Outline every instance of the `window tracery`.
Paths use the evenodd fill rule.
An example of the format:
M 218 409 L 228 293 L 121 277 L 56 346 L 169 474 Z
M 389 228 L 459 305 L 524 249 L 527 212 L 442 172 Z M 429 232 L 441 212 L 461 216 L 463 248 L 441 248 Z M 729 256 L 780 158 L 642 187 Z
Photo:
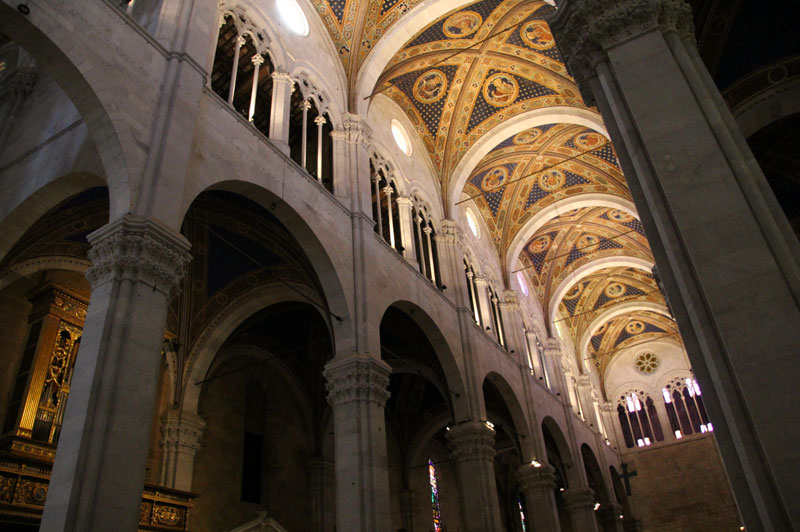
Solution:
M 440 278 L 438 260 L 438 252 L 436 240 L 436 230 L 433 223 L 430 211 L 425 203 L 415 196 L 412 199 L 412 220 L 414 227 L 414 243 L 419 266 L 420 272 L 433 283 L 438 287 Z
M 709 432 L 714 430 L 705 408 L 700 387 L 697 381 L 692 377 L 678 377 L 669 381 L 662 390 L 665 406 L 673 435 L 676 439 L 680 439 L 685 435 Z
M 619 421 L 625 443 L 627 448 L 648 446 L 657 441 L 663 441 L 664 437 L 654 402 L 650 396 L 641 390 L 632 390 L 620 396 L 617 409 Z
M 332 179 L 333 159 L 333 150 L 331 134 L 333 129 L 327 107 L 327 100 L 322 93 L 307 80 L 302 78 L 293 80 L 290 102 L 289 131 L 290 157 L 327 189 L 333 193 Z
M 373 219 L 375 223 L 375 231 L 394 249 L 401 253 L 404 249 L 400 227 L 400 210 L 397 203 L 398 189 L 395 183 L 392 168 L 379 154 L 373 152 L 370 162 L 370 171 L 373 188 L 372 193 L 372 201 Z
M 272 109 L 273 75 L 275 70 L 265 36 L 244 14 L 225 9 L 221 21 L 211 74 L 209 82 L 211 89 L 258 129 L 265 136 L 269 136 Z

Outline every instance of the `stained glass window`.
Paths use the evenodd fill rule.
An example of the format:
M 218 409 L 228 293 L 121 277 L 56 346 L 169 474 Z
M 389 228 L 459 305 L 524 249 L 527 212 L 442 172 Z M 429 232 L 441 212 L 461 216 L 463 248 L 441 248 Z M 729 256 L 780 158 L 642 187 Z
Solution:
M 431 499 L 434 530 L 436 532 L 442 532 L 443 528 L 442 529 L 440 506 L 438 484 L 436 473 L 436 469 L 434 464 L 430 458 L 428 462 L 429 476 L 429 481 L 431 489 Z
M 526 532 L 526 520 L 524 511 L 521 497 L 518 497 L 518 506 L 520 514 L 521 524 L 522 528 L 522 532 Z

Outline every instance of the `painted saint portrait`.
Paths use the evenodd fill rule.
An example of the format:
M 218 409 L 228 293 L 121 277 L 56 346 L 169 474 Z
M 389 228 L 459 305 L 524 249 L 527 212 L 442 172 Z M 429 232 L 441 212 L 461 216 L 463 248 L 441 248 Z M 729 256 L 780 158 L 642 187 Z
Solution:
M 447 37 L 454 38 L 464 38 L 474 33 L 480 26 L 482 22 L 480 15 L 472 11 L 463 11 L 455 14 L 448 18 L 443 25 L 443 31 Z
M 426 104 L 432 103 L 439 100 L 445 94 L 447 86 L 447 80 L 444 74 L 439 70 L 428 70 L 417 79 L 414 85 L 413 90 L 414 97 L 420 102 Z
M 491 75 L 486 81 L 483 88 L 483 95 L 486 101 L 492 105 L 498 107 L 503 107 L 512 103 L 516 100 L 519 90 L 517 82 L 515 78 L 509 74 L 501 72 Z

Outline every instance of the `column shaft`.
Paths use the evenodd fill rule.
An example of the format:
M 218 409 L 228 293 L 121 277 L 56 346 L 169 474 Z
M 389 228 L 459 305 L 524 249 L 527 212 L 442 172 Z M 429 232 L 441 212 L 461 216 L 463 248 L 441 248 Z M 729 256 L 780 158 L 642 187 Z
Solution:
M 597 520 L 595 516 L 594 507 L 595 501 L 593 491 L 587 487 L 578 487 L 565 490 L 563 494 L 564 501 L 572 523 L 573 530 L 583 532 L 599 532 Z
M 390 528 L 389 488 L 384 406 L 389 396 L 387 389 L 391 368 L 383 362 L 365 355 L 357 355 L 346 358 L 336 359 L 327 364 L 323 375 L 327 381 L 328 399 L 333 411 L 336 483 L 336 524 L 338 530 L 370 532 L 388 532 Z
M 462 516 L 464 528 L 467 532 L 498 532 L 502 530 L 498 497 L 496 488 L 493 458 L 495 454 L 494 445 L 494 430 L 481 421 L 468 421 L 452 427 L 446 434 L 453 450 L 451 455 L 456 463 L 462 500 Z
M 47 532 L 88 530 L 99 531 L 136 530 L 152 419 L 156 397 L 161 348 L 170 293 L 179 281 L 190 245 L 183 237 L 151 220 L 127 215 L 90 234 L 92 267 L 86 272 L 93 288 L 78 359 L 75 368 L 69 400 L 40 529 Z
M 399 213 L 401 239 L 404 244 L 403 257 L 417 268 L 416 246 L 414 246 L 413 223 L 412 217 L 413 207 L 412 201 L 407 197 L 398 196 L 396 201 Z
M 289 155 L 289 145 L 290 105 L 293 82 L 287 73 L 272 72 L 273 84 L 269 137 L 285 154 Z
M 539 468 L 531 464 L 525 464 L 518 469 L 517 474 L 521 490 L 525 498 L 527 509 L 526 517 L 532 521 L 533 529 L 537 532 L 560 532 L 560 526 L 554 493 L 556 484 L 553 467 L 548 464 L 540 464 Z

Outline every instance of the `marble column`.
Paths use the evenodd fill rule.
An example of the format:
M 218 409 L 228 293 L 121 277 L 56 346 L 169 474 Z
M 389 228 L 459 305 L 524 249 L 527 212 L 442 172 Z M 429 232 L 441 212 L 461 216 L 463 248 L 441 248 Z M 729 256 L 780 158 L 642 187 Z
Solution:
M 415 237 L 412 217 L 413 209 L 413 203 L 410 198 L 403 196 L 397 196 L 396 202 L 399 213 L 400 227 L 400 234 L 402 243 L 404 248 L 402 253 L 403 257 L 417 269 L 419 268 L 416 255 L 416 246 L 414 245 Z
M 682 0 L 563 0 L 551 24 L 559 46 L 588 103 L 595 103 L 602 113 L 644 227 L 694 371 L 704 390 L 705 405 L 714 424 L 716 440 L 747 530 L 800 530 L 800 478 L 792 443 L 800 440 L 800 423 L 786 423 L 800 399 L 796 378 L 800 373 L 800 267 L 800 245 L 697 51 L 690 6 Z
M 565 507 L 570 516 L 573 530 L 583 532 L 598 532 L 597 518 L 595 516 L 594 508 L 595 500 L 593 491 L 587 487 L 578 487 L 565 490 L 563 496 Z
M 85 322 L 80 355 L 77 360 L 40 530 L 49 532 L 89 530 L 98 531 L 136 530 L 156 395 L 162 343 L 168 305 L 189 258 L 189 243 L 185 238 L 154 220 L 128 214 L 89 234 L 91 268 L 86 272 L 93 290 Z
M 312 517 L 312 528 L 313 532 L 328 532 L 334 529 L 333 509 L 334 507 L 334 464 L 321 458 L 316 458 L 311 460 L 309 464 L 311 495 Z
M 623 532 L 623 514 L 622 505 L 615 503 L 606 503 L 597 509 L 598 518 L 601 524 L 602 530 L 604 532 Z
M 538 468 L 531 464 L 526 464 L 517 469 L 517 478 L 527 505 L 526 517 L 531 520 L 533 525 L 532 529 L 538 532 L 560 532 L 560 526 L 554 492 L 556 485 L 554 468 L 548 464 L 541 464 Z
M 191 491 L 192 485 L 195 453 L 200 449 L 202 438 L 206 423 L 200 416 L 186 412 L 170 411 L 163 419 L 161 425 L 161 437 L 162 457 L 160 483 L 164 486 L 186 491 Z
M 452 449 L 451 456 L 456 464 L 462 501 L 462 517 L 463 529 L 468 532 L 500 532 L 502 528 L 500 518 L 499 501 L 496 488 L 493 458 L 495 454 L 494 443 L 495 431 L 484 422 L 478 421 L 467 421 L 451 427 L 446 436 Z
M 270 114 L 271 112 L 270 122 L 269 137 L 273 142 L 284 154 L 289 155 L 290 151 L 289 144 L 290 109 L 291 95 L 293 88 L 293 81 L 288 73 L 274 72 L 271 74 L 273 81 L 273 87 Z
M 336 529 L 344 531 L 389 532 L 391 522 L 389 492 L 388 467 L 384 406 L 390 395 L 387 389 L 391 369 L 386 363 L 365 355 L 354 355 L 346 357 L 337 358 L 327 364 L 323 373 L 328 388 L 328 400 L 333 410 L 336 484 Z

